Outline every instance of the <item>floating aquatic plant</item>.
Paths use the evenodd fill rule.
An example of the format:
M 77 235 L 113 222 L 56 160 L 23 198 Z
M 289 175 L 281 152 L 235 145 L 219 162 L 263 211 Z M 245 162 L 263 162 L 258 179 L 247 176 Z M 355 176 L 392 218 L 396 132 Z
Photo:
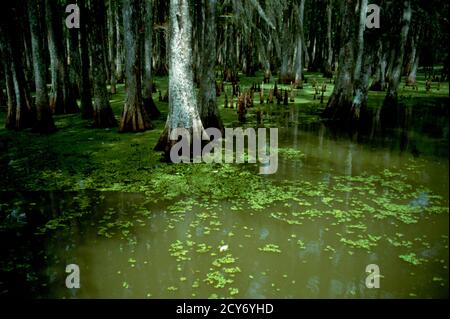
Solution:
M 414 253 L 412 252 L 408 254 L 399 255 L 399 258 L 413 265 L 418 265 L 422 264 L 425 260 L 425 259 L 420 258 Z
M 263 247 L 261 248 L 257 248 L 261 251 L 266 252 L 281 253 L 281 250 L 280 250 L 278 245 L 272 244 L 267 244 Z

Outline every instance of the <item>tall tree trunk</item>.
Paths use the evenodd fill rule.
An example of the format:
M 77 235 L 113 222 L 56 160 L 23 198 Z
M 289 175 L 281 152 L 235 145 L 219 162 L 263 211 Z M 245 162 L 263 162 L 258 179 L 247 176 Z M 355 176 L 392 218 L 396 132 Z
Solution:
M 419 64 L 419 59 L 420 55 L 416 52 L 414 59 L 412 63 L 411 69 L 408 75 L 407 82 L 409 85 L 416 84 L 416 77 Z
M 31 43 L 28 42 L 32 39 L 24 35 L 23 40 L 23 56 L 24 68 L 23 72 L 25 77 L 25 80 L 31 92 L 34 88 L 33 73 L 32 56 Z M 30 34 L 29 26 L 27 24 L 27 19 L 21 19 L 18 25 L 19 30 L 17 31 L 25 35 Z M 26 9 L 27 5 L 20 7 L 18 14 L 27 16 Z
M 282 56 L 282 59 L 280 71 L 280 75 L 279 79 L 281 83 L 286 83 L 284 84 L 290 83 L 293 79 L 292 69 L 292 65 L 290 62 L 290 58 L 291 46 L 288 41 L 284 43 L 286 43 L 284 47 L 285 48 L 284 52 Z
M 81 107 L 81 113 L 82 119 L 92 119 L 94 111 L 93 109 L 90 73 L 89 48 L 88 39 L 88 24 L 90 27 L 89 14 L 86 5 L 86 0 L 79 0 L 80 11 L 82 12 L 80 16 L 80 34 L 79 38 L 80 44 L 81 73 L 80 93 Z
M 364 45 L 364 33 L 366 26 L 366 18 L 367 12 L 368 0 L 359 0 L 359 18 L 358 31 L 356 39 L 357 48 L 356 53 L 354 73 L 353 77 L 355 80 L 359 79 L 363 61 Z
M 339 64 L 336 81 L 333 92 L 324 111 L 324 116 L 329 118 L 347 121 L 354 119 L 354 114 L 352 114 L 353 84 L 354 45 L 354 40 L 353 31 L 355 26 L 353 17 L 356 0 L 349 0 L 341 2 L 341 14 L 342 18 L 341 35 L 341 46 L 339 54 Z
M 80 97 L 81 71 L 81 61 L 79 43 L 79 30 L 74 28 L 67 30 L 68 36 L 68 46 L 67 50 L 68 58 L 68 72 L 69 76 L 68 81 L 69 89 L 75 100 Z M 69 0 L 67 1 L 73 1 Z
M 10 63 L 12 58 L 9 49 L 9 44 L 7 39 L 7 35 L 4 26 L 0 24 L 0 56 L 2 63 L 5 77 L 5 81 L 7 100 L 7 113 L 5 125 L 6 129 L 15 129 L 16 104 L 15 97 L 14 86 L 12 78 L 11 65 Z
M 223 125 L 216 102 L 215 72 L 216 60 L 216 45 L 217 29 L 215 13 L 217 1 L 215 0 L 202 0 L 202 10 L 204 13 L 204 17 L 202 25 L 203 32 L 202 55 L 202 60 L 200 84 L 199 97 L 199 110 L 202 122 L 204 127 L 207 128 L 213 127 L 223 131 Z
M 397 92 L 401 79 L 403 63 L 404 55 L 404 50 L 408 36 L 409 29 L 411 21 L 412 10 L 410 0 L 405 0 L 403 3 L 403 14 L 401 22 L 402 26 L 400 36 L 396 45 L 394 65 L 393 66 L 392 73 L 389 78 L 388 91 L 383 105 L 387 107 L 392 106 L 396 106 L 398 101 Z
M 4 106 L 7 105 L 7 99 L 5 97 L 3 90 L 4 88 L 3 83 L 0 83 L 0 106 Z M 3 66 L 0 66 L 0 79 L 4 78 L 3 77 Z M 0 52 L 0 60 L 1 58 L 1 50 Z
M 298 22 L 299 26 L 299 31 L 297 35 L 297 45 L 295 61 L 295 86 L 298 87 L 302 81 L 303 77 L 303 53 L 305 44 L 304 41 L 304 34 L 303 29 L 304 25 L 304 12 L 305 0 L 300 0 L 299 9 L 299 18 Z
M 385 90 L 385 86 L 387 61 L 387 53 L 384 47 L 383 41 L 380 38 L 378 41 L 378 49 L 377 54 L 378 60 L 376 64 L 376 71 L 374 77 L 373 82 L 370 88 L 370 90 L 377 91 L 383 91 Z
M 111 68 L 109 58 L 109 45 L 108 30 L 107 25 L 108 15 L 106 7 L 106 1 L 103 1 L 102 7 L 104 8 L 104 16 L 103 20 L 104 22 L 101 27 L 101 37 L 104 55 L 103 53 L 103 59 L 104 67 L 107 83 L 107 84 L 111 84 L 111 73 L 110 75 Z
M 71 95 L 71 99 L 76 100 L 80 98 L 81 90 L 81 61 L 80 52 L 79 33 L 79 29 L 75 28 L 70 29 L 64 28 L 67 39 L 67 48 L 66 46 L 68 65 L 67 64 L 68 80 L 69 92 Z M 65 0 L 65 5 L 70 5 L 73 1 L 71 0 Z M 78 103 L 77 106 L 77 111 L 78 109 Z
M 154 13 L 155 23 L 159 27 L 154 31 L 156 31 L 154 37 L 155 43 L 154 47 L 153 62 L 155 74 L 159 76 L 164 76 L 168 74 L 167 64 L 168 52 L 168 33 L 167 25 L 168 9 L 169 1 L 165 0 L 155 0 L 155 5 L 153 9 Z
M 5 64 L 4 62 L 5 66 L 5 79 L 7 98 L 7 114 L 5 124 L 5 128 L 10 129 L 14 129 L 16 121 L 15 122 L 16 116 L 16 107 L 14 87 L 10 67 Z M 5 54 L 2 54 L 3 58 L 5 58 Z
M 295 59 L 295 87 L 299 87 L 301 85 L 303 74 L 303 59 L 302 55 L 303 51 L 302 48 L 303 44 L 301 39 L 299 35 L 297 35 L 297 41 L 296 46 L 297 44 Z
M 42 23 L 43 3 L 37 0 L 32 0 L 28 2 L 28 13 L 30 26 L 34 76 L 36 92 L 35 106 L 36 110 L 36 122 L 34 126 L 35 131 L 43 133 L 50 133 L 56 130 L 53 120 L 48 97 L 46 82 L 46 68 L 42 43 L 41 41 L 42 29 L 41 27 Z
M 152 72 L 153 38 L 153 5 L 152 0 L 145 0 L 145 15 L 144 22 L 145 28 L 144 51 L 144 74 L 143 78 L 144 82 L 143 103 L 146 110 L 150 116 L 150 118 L 155 119 L 159 117 L 160 113 L 155 104 L 152 96 L 153 92 L 153 77 Z
M 135 132 L 147 130 L 152 128 L 149 115 L 143 105 L 142 95 L 141 74 L 141 57 L 139 43 L 139 33 L 138 29 L 139 23 L 139 4 L 133 0 L 123 0 L 123 4 L 124 42 L 126 48 L 125 63 L 126 89 L 126 94 L 124 107 L 120 124 L 120 132 Z
M 110 70 L 110 90 L 111 94 L 116 94 L 116 54 L 115 56 L 116 48 L 116 37 L 115 20 L 114 15 L 116 12 L 116 0 L 108 0 L 107 16 L 108 16 L 107 24 L 108 42 L 108 63 Z
M 292 20 L 293 13 L 292 6 L 288 5 L 284 11 L 283 23 L 282 38 L 281 59 L 281 63 L 280 74 L 279 79 L 281 83 L 290 83 L 293 79 L 293 70 L 291 60 L 292 54 L 294 50 L 292 34 L 293 33 L 285 31 L 291 29 L 293 25 Z
M 74 95 L 70 91 L 70 87 L 68 81 L 64 46 L 62 25 L 63 21 L 60 7 L 57 1 L 53 0 L 45 0 L 48 42 L 50 54 L 51 66 L 52 88 L 50 100 L 50 105 L 52 110 L 55 114 L 74 113 L 79 111 Z
M 169 65 L 169 112 L 165 128 L 155 148 L 157 150 L 164 151 L 167 157 L 171 148 L 177 141 L 170 140 L 170 134 L 174 128 L 183 128 L 187 129 L 191 132 L 191 136 L 202 136 L 204 130 L 197 107 L 194 84 L 192 65 L 192 24 L 190 14 L 189 1 L 185 0 L 170 0 L 170 34 Z
M 14 34 L 15 27 L 18 23 L 17 18 L 17 7 L 12 7 L 7 4 L 1 11 L 0 20 L 0 40 L 2 55 L 4 60 L 8 98 L 8 109 L 5 127 L 9 129 L 14 129 L 19 130 L 31 127 L 35 119 L 35 115 L 32 106 L 28 84 L 25 79 L 22 57 L 23 38 Z
M 80 82 L 80 101 L 81 115 L 82 119 L 92 119 L 94 111 L 92 100 L 92 93 L 90 71 L 91 67 L 90 62 L 90 43 L 88 31 L 90 29 L 92 22 L 88 4 L 88 0 L 79 0 L 78 3 L 81 12 L 80 17 L 79 42 L 80 63 L 81 67 Z
M 390 43 L 389 46 L 389 50 L 388 54 L 389 60 L 385 60 L 387 61 L 386 68 L 386 81 L 389 82 L 390 78 L 391 78 L 395 62 L 396 51 L 395 46 L 396 48 L 396 44 L 394 43 Z
M 106 84 L 107 79 L 104 60 L 105 51 L 104 50 L 102 30 L 105 24 L 104 15 L 105 17 L 105 7 L 103 2 L 99 1 L 93 1 L 91 4 L 92 24 L 91 26 L 92 32 L 89 37 L 92 56 L 93 87 L 94 93 L 94 99 L 93 126 L 97 128 L 102 128 L 115 127 L 117 123 L 109 102 L 109 96 Z
M 192 25 L 193 23 L 193 43 L 192 47 L 194 79 L 194 83 L 199 87 L 202 70 L 202 55 L 204 39 L 204 34 L 203 23 L 205 16 L 203 5 L 202 1 L 192 1 L 193 11 L 194 11 Z
M 115 55 L 116 59 L 115 63 L 116 65 L 116 83 L 123 83 L 124 80 L 123 61 L 124 50 L 123 45 L 123 35 L 122 28 L 123 24 L 122 17 L 122 11 L 121 0 L 116 2 L 114 17 L 115 15 L 116 41 L 116 50 Z
M 361 113 L 366 111 L 368 97 L 369 81 L 371 74 L 371 70 L 373 60 L 372 55 L 372 48 L 367 44 L 365 44 L 364 52 L 363 52 L 361 64 L 362 64 L 359 73 L 359 77 L 355 81 L 355 91 L 352 103 L 352 114 L 354 114 L 355 118 L 359 119 Z
M 414 36 L 411 37 L 411 51 L 409 59 L 406 70 L 407 78 L 407 84 L 410 85 L 415 85 L 416 83 L 416 76 L 419 63 L 420 52 L 419 48 L 420 44 L 420 27 L 419 27 Z
M 328 78 L 332 78 L 332 66 L 333 58 L 332 37 L 332 14 L 333 0 L 327 0 L 326 10 L 327 20 L 327 32 L 326 36 L 327 46 L 327 56 L 324 67 L 324 76 Z

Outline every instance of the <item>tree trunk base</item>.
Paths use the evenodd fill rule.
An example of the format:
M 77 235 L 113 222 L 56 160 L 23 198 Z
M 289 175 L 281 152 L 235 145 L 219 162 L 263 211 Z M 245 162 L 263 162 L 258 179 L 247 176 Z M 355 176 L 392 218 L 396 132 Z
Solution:
M 169 132 L 167 127 L 165 127 L 163 132 L 160 137 L 155 147 L 154 148 L 155 151 L 164 152 L 163 159 L 164 162 L 170 162 L 170 150 L 172 146 L 176 144 L 176 141 L 171 141 L 169 138 Z
M 208 117 L 204 118 L 202 118 L 203 127 L 206 129 L 207 128 L 215 128 L 219 129 L 223 134 L 224 130 L 224 126 L 220 116 L 216 115 L 209 115 Z
M 55 115 L 70 114 L 78 113 L 81 111 L 80 110 L 76 101 L 74 98 L 70 98 L 65 101 L 61 96 L 53 96 L 51 97 L 50 98 L 50 108 Z
M 384 88 L 381 82 L 382 81 L 376 81 L 370 86 L 369 90 L 372 91 L 384 91 Z
M 169 137 L 169 131 L 167 127 L 166 126 L 158 141 L 155 147 L 154 146 L 154 150 L 159 152 L 163 152 L 163 155 L 161 160 L 164 162 L 171 163 L 172 161 L 170 157 L 170 152 L 173 146 L 179 142 L 176 140 L 170 140 Z M 204 146 L 210 142 L 209 140 L 202 140 L 201 143 L 201 148 L 202 150 Z M 190 149 L 190 158 L 192 162 L 193 156 L 193 145 L 191 142 Z M 193 136 L 193 132 L 192 127 L 189 131 L 191 137 Z
M 65 113 L 68 114 L 72 114 L 79 113 L 80 111 L 80 110 L 77 103 L 75 98 L 70 98 L 68 102 L 67 100 L 67 104 L 65 109 Z
M 157 119 L 159 118 L 161 114 L 156 105 L 152 97 L 148 98 L 144 98 L 143 101 L 144 107 L 150 117 L 150 119 Z
M 93 126 L 96 128 L 108 128 L 115 127 L 117 126 L 117 122 L 115 118 L 111 108 L 109 106 L 108 108 L 104 108 L 102 109 L 98 112 L 94 112 L 93 116 L 94 120 Z
M 133 112 L 129 112 L 128 115 L 124 110 L 120 124 L 119 132 L 123 133 L 130 132 L 141 132 L 153 129 L 150 119 L 144 108 L 140 110 L 134 110 Z M 123 107 L 126 111 L 127 106 Z
M 64 104 L 62 98 L 58 96 L 54 95 L 55 96 L 51 96 L 49 102 L 50 106 L 50 110 L 51 108 L 53 114 L 57 115 L 61 115 L 64 114 Z
M 323 112 L 322 117 L 329 119 L 338 121 L 343 122 L 350 122 L 354 121 L 357 117 L 353 111 L 352 104 L 352 100 L 347 99 L 342 92 L 338 92 L 337 94 L 333 94 L 330 98 L 328 102 L 327 106 Z
M 81 113 L 81 118 L 84 120 L 89 120 L 93 119 L 93 115 L 94 111 L 93 112 L 93 107 L 92 103 L 86 103 L 88 104 L 82 102 Z M 86 106 L 87 105 L 89 106 Z
M 331 65 L 326 64 L 328 65 L 324 66 L 323 71 L 323 77 L 328 79 L 332 79 L 333 78 L 333 74 L 332 70 Z
M 49 134 L 53 133 L 57 131 L 57 129 L 52 118 L 47 116 L 47 117 L 37 121 L 32 130 L 33 132 L 38 133 L 45 134 Z
M 286 74 L 284 75 L 280 75 L 279 82 L 282 84 L 290 84 L 291 82 L 295 82 L 295 77 L 291 74 Z

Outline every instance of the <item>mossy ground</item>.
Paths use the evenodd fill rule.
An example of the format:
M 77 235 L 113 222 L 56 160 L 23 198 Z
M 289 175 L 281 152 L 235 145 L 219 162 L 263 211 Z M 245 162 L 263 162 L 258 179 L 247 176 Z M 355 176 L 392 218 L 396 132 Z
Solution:
M 106 190 L 119 190 L 140 191 L 142 185 L 151 179 L 156 171 L 172 170 L 171 165 L 160 163 L 161 155 L 153 150 L 164 126 L 169 104 L 158 101 L 158 95 L 154 94 L 155 103 L 162 114 L 159 120 L 153 121 L 155 130 L 139 133 L 119 134 L 116 128 L 108 129 L 92 129 L 88 121 L 82 121 L 79 114 L 55 116 L 55 124 L 58 129 L 57 133 L 50 135 L 41 135 L 33 133 L 29 130 L 15 132 L 4 129 L 5 112 L 0 112 L 0 137 L 8 139 L 9 149 L 0 155 L 2 168 L 0 186 L 2 190 L 46 190 L 50 189 L 69 190 L 89 189 Z M 297 90 L 295 105 L 304 116 L 299 118 L 306 122 L 317 121 L 320 113 L 333 89 L 333 84 L 327 79 L 322 79 L 321 74 L 311 73 L 306 75 L 307 81 L 302 90 Z M 248 110 L 246 126 L 256 126 L 256 110 L 261 109 L 263 113 L 263 126 L 277 126 L 276 115 L 287 111 L 284 105 L 259 105 L 259 96 L 255 93 L 255 107 Z M 406 103 L 410 103 L 419 98 L 428 100 L 448 96 L 448 83 L 442 83 L 438 92 L 434 83 L 432 92 L 425 92 L 424 76 L 418 76 L 419 91 L 415 91 L 410 88 L 401 89 L 400 94 Z M 241 126 L 237 118 L 236 109 L 224 109 L 224 94 L 217 100 L 225 127 Z M 124 98 L 124 85 L 119 85 L 117 94 L 111 97 L 111 103 L 116 119 L 120 119 Z M 313 100 L 314 90 L 311 84 L 314 78 L 318 83 L 327 82 L 324 104 L 320 104 L 320 99 Z M 258 73 L 256 77 L 240 77 L 241 90 L 248 89 L 255 82 L 262 83 L 263 73 Z M 385 92 L 370 92 L 369 107 L 379 106 L 384 98 Z M 167 89 L 167 77 L 156 77 L 155 81 L 156 87 L 164 94 Z M 265 86 L 266 96 L 273 83 Z M 231 90 L 228 82 L 225 89 Z M 278 85 L 282 89 L 288 86 Z

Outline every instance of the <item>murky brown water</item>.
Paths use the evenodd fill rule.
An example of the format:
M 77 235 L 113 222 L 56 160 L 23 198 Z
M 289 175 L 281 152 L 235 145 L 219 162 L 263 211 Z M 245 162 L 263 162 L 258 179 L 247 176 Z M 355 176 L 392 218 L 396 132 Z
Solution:
M 267 178 L 277 183 L 291 182 L 305 190 L 303 210 L 296 203 L 282 202 L 261 210 L 234 211 L 230 202 L 220 202 L 218 208 L 206 209 L 197 206 L 177 214 L 167 211 L 168 202 L 150 203 L 144 194 L 84 191 L 77 193 L 50 192 L 36 193 L 0 193 L 0 214 L 11 226 L 0 229 L 1 268 L 0 296 L 18 295 L 34 297 L 79 298 L 204 298 L 213 297 L 268 298 L 377 298 L 448 297 L 448 131 L 448 127 L 433 135 L 413 128 L 406 133 L 399 130 L 389 133 L 392 138 L 339 135 L 321 124 L 298 125 L 288 119 L 286 128 L 280 131 L 280 147 L 301 150 L 301 160 L 281 156 L 278 173 Z M 398 203 L 414 209 L 414 222 L 394 216 L 377 217 L 378 207 L 374 202 L 387 197 L 391 206 L 398 199 Z M 87 212 L 70 220 L 66 225 L 41 235 L 35 235 L 35 225 L 43 225 L 47 220 L 68 213 Z M 79 265 L 81 273 L 81 289 L 65 288 L 65 266 L 72 263 Z M 382 276 L 379 289 L 366 288 L 366 267 L 369 263 L 378 265 Z M 108 219 L 120 221 L 112 238 L 99 233 L 99 226 L 107 224 Z M 347 243 L 348 238 L 367 240 L 374 245 L 367 249 Z M 447 206 L 446 213 L 434 214 L 424 211 L 433 205 Z M 416 266 L 398 256 L 413 253 L 420 262 Z M 371 177 L 374 183 L 362 183 L 347 177 Z M 342 219 L 340 212 L 353 212 L 348 220 Z M 378 238 L 371 242 L 369 235 Z M 298 114 L 286 114 L 297 118 Z

